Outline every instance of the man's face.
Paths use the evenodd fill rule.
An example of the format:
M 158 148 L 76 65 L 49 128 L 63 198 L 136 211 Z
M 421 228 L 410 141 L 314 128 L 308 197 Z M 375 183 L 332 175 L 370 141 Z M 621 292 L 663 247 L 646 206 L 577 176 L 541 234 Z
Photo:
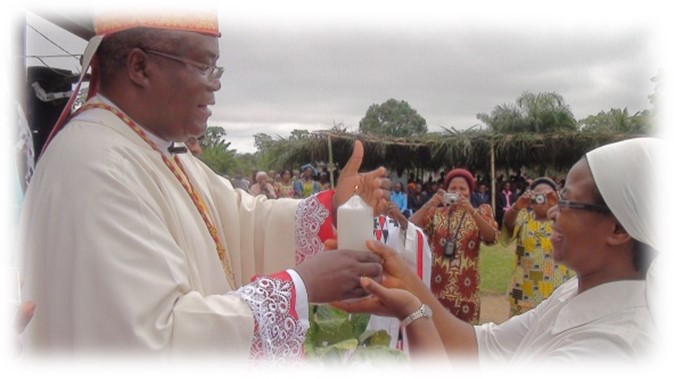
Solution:
M 150 59 L 160 60 L 161 68 L 153 93 L 157 111 L 154 116 L 158 121 L 156 126 L 158 133 L 162 137 L 168 140 L 184 142 L 190 137 L 198 137 L 205 133 L 208 119 L 212 113 L 208 107 L 215 104 L 215 92 L 219 90 L 221 86 L 219 79 L 208 78 L 199 68 L 189 64 L 150 54 Z M 207 65 L 215 65 L 219 55 L 218 42 L 217 38 L 197 33 L 187 32 L 182 32 L 183 42 L 172 51 L 162 51 L 169 54 Z
M 585 275 L 602 269 L 605 265 L 605 260 L 610 258 L 610 251 L 607 255 L 606 237 L 615 230 L 616 222 L 612 215 L 583 209 L 575 209 L 555 206 L 547 214 L 553 221 L 551 239 L 553 250 L 553 257 L 557 262 L 564 263 L 580 275 Z M 560 192 L 560 199 L 583 203 L 588 203 L 592 204 L 596 202 L 594 193 L 595 185 L 587 162 L 583 159 L 574 165 L 569 172 L 565 186 Z

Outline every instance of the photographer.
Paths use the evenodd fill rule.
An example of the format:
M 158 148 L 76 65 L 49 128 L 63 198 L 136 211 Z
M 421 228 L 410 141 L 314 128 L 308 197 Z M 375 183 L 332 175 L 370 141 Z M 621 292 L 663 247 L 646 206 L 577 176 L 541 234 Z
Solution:
M 517 240 L 516 257 L 516 263 L 507 295 L 510 306 L 510 317 L 518 315 L 531 309 L 550 296 L 554 289 L 571 277 L 570 271 L 561 263 L 556 263 L 552 257 L 552 246 L 550 240 L 552 228 L 552 222 L 547 214 L 549 209 L 557 204 L 557 185 L 551 178 L 541 177 L 532 181 L 530 185 L 531 189 L 524 192 L 510 209 L 505 212 L 500 238 L 501 245 L 507 246 L 515 239 Z M 549 193 L 551 201 L 547 199 Z
M 409 218 L 411 222 L 421 227 L 427 235 L 433 254 L 431 277 L 431 290 L 441 304 L 459 319 L 474 324 L 479 322 L 480 309 L 478 255 L 481 241 L 491 245 L 496 242 L 498 234 L 491 207 L 487 203 L 475 208 L 470 204 L 470 195 L 475 186 L 475 180 L 472 174 L 464 169 L 454 169 L 446 175 L 444 185 L 445 190 L 440 190 L 420 209 Z

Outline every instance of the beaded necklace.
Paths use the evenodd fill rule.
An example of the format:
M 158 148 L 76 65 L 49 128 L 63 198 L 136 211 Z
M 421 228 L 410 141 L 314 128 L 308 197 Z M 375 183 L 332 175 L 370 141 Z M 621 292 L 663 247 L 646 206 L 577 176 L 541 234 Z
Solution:
M 190 197 L 200 214 L 216 246 L 217 253 L 227 277 L 231 289 L 235 289 L 234 280 L 234 276 L 231 267 L 229 256 L 221 241 L 217 230 L 208 216 L 203 201 L 193 187 L 179 158 L 175 155 L 175 164 L 161 152 L 153 141 L 149 139 L 145 132 L 130 118 L 116 108 L 103 103 L 91 103 L 83 106 L 76 112 L 76 114 L 89 109 L 99 108 L 109 111 L 118 117 L 134 131 L 149 145 L 156 151 L 160 153 L 163 161 L 183 187 Z

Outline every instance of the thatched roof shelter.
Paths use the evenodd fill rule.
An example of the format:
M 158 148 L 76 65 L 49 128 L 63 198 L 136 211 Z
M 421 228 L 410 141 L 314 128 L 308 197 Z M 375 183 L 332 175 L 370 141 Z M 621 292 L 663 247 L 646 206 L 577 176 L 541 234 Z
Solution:
M 585 152 L 608 143 L 640 136 L 631 134 L 576 132 L 563 132 L 552 134 L 495 134 L 484 131 L 475 131 L 430 133 L 423 137 L 415 139 L 397 139 L 332 130 L 312 132 L 308 137 L 296 140 L 278 139 L 272 144 L 271 153 L 275 164 L 281 167 L 295 167 L 299 162 L 330 161 L 330 143 L 334 163 L 343 167 L 351 153 L 354 140 L 359 139 L 364 143 L 365 155 L 362 169 L 372 169 L 382 165 L 393 171 L 401 172 L 405 170 L 435 170 L 450 166 L 466 167 L 476 172 L 488 173 L 494 169 L 517 169 L 522 167 L 551 168 L 558 170 L 569 169 Z

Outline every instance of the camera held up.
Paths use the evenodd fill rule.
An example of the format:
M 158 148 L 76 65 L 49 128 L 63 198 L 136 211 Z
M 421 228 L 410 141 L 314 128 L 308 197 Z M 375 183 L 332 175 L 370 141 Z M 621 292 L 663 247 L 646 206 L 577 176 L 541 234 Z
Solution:
M 537 194 L 532 194 L 532 196 L 530 199 L 530 203 L 533 204 L 545 204 L 547 200 L 545 194 L 539 193 Z
M 443 203 L 446 205 L 453 205 L 457 203 L 459 199 L 459 195 L 457 193 L 453 192 L 445 192 L 443 196 Z

